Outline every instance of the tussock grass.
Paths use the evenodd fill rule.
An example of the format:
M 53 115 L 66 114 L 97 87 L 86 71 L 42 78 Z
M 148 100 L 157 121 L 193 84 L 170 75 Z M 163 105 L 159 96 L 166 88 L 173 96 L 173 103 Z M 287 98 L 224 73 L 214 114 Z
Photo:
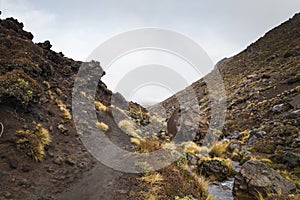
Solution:
M 99 101 L 94 101 L 95 108 L 100 111 L 105 111 L 103 112 L 107 111 L 107 107 Z
M 43 128 L 41 124 L 37 124 L 34 130 L 32 131 L 28 129 L 26 130 L 18 130 L 16 133 L 18 137 L 20 137 L 17 142 L 18 148 L 19 148 L 24 151 L 27 155 L 33 158 L 33 160 L 37 161 L 41 161 L 44 159 L 45 155 L 45 146 L 50 144 L 51 142 L 51 137 L 47 129 Z
M 65 119 L 69 119 L 68 120 L 72 119 L 72 116 L 67 108 L 67 107 L 60 99 L 56 99 L 56 103 L 62 112 L 61 116 Z
M 151 137 L 139 138 L 131 138 L 131 141 L 134 145 L 135 143 L 136 150 L 141 153 L 148 153 L 157 150 L 161 148 L 161 145 L 158 137 L 156 136 L 149 136 Z
M 136 132 L 134 126 L 134 125 L 131 121 L 127 120 L 123 120 L 119 122 L 118 125 L 123 131 L 132 137 L 137 138 L 141 138 Z
M 228 143 L 226 142 L 216 142 L 212 147 L 209 153 L 210 156 L 213 157 L 225 157 L 226 153 L 226 149 L 228 145 Z
M 96 122 L 96 126 L 101 129 L 101 130 L 105 132 L 108 131 L 109 127 L 108 125 L 103 122 Z

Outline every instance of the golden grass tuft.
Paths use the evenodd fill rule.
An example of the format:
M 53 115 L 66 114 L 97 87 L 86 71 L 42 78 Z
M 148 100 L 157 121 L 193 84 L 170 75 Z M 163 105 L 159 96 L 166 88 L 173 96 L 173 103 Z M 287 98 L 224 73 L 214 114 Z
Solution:
M 149 136 L 151 137 L 139 138 L 131 138 L 131 142 L 135 145 L 136 150 L 141 153 L 148 153 L 157 150 L 161 148 L 161 145 L 158 137 L 156 136 Z
M 209 182 L 207 180 L 204 176 L 198 176 L 193 173 L 192 175 L 197 182 L 198 186 L 198 187 L 201 191 L 202 194 L 206 194 L 209 186 Z
M 109 127 L 108 125 L 107 125 L 103 122 L 96 122 L 96 126 L 101 129 L 101 130 L 105 132 L 108 131 Z
M 175 200 L 198 200 L 191 195 L 187 195 L 189 196 L 186 196 L 182 198 L 178 197 L 180 196 L 175 196 Z
M 38 161 L 42 161 L 45 156 L 45 146 L 50 144 L 51 142 L 51 137 L 47 129 L 43 128 L 41 124 L 37 124 L 34 131 L 26 130 L 20 130 L 16 132 L 17 136 L 21 138 L 17 141 L 18 148 L 19 148 L 24 151 L 27 155 L 33 158 L 33 160 Z
M 107 107 L 99 101 L 94 101 L 95 108 L 100 111 L 105 111 L 103 112 L 107 111 Z
M 247 130 L 249 129 L 245 130 L 241 132 L 242 138 L 241 140 L 244 145 L 247 141 L 248 141 L 251 130 Z
M 228 143 L 226 142 L 216 142 L 212 147 L 209 153 L 210 156 L 213 157 L 225 157 L 226 153 L 226 149 L 228 145 Z
M 175 199 L 177 195 L 177 199 L 207 199 L 207 195 L 208 183 L 204 177 L 198 177 L 197 175 L 181 169 L 177 166 L 172 164 L 163 169 L 156 172 L 151 172 L 143 177 L 137 179 L 141 188 L 141 192 L 137 193 L 138 197 L 135 199 L 149 199 L 150 197 L 154 199 Z M 144 192 L 142 188 L 148 188 L 148 192 Z
M 120 128 L 124 131 L 129 135 L 132 137 L 136 138 L 140 138 L 140 137 L 136 132 L 134 128 L 134 124 L 128 120 L 123 120 L 118 123 L 119 128 Z
M 43 81 L 43 83 L 47 88 L 48 89 L 52 88 L 51 87 L 50 83 L 46 81 Z
M 59 99 L 58 100 L 57 98 L 56 103 L 62 112 L 61 116 L 65 119 L 69 119 L 68 120 L 72 119 L 72 116 L 64 103 Z
M 155 184 L 160 184 L 164 179 L 162 175 L 157 172 L 153 172 L 155 173 L 149 175 L 138 178 L 138 180 L 144 181 L 145 182 L 151 185 L 152 187 Z
M 201 147 L 195 143 L 190 141 L 191 142 L 183 142 L 182 144 L 184 147 L 184 153 L 188 153 L 196 155 L 200 153 L 201 151 Z

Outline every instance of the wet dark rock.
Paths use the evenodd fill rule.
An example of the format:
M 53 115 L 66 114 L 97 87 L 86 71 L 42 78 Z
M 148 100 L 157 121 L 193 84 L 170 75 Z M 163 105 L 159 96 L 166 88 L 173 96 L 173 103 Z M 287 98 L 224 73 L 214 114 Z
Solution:
M 47 110 L 47 114 L 51 116 L 55 116 L 55 112 L 54 112 L 51 110 Z
M 13 169 L 17 169 L 18 168 L 18 164 L 19 164 L 17 160 L 15 159 L 9 159 L 8 162 L 9 166 Z
M 31 169 L 30 165 L 24 164 L 21 166 L 21 170 L 24 172 L 28 172 L 32 170 Z
M 205 175 L 203 176 L 208 177 L 213 180 L 217 180 L 221 181 L 226 179 L 229 172 L 229 168 L 227 166 L 223 165 L 221 161 L 217 160 L 206 160 L 199 163 L 198 164 L 197 172 L 200 174 Z
M 262 74 L 261 78 L 264 79 L 269 79 L 271 76 L 268 74 Z
M 276 171 L 269 167 L 263 162 L 252 160 L 250 160 L 243 164 L 239 173 L 235 177 L 234 185 L 233 190 L 233 194 L 236 196 L 248 195 L 252 196 L 256 196 L 258 191 L 259 192 L 266 197 L 266 191 L 274 193 L 290 194 L 296 190 L 296 185 L 280 176 Z
M 299 167 L 300 165 L 300 156 L 297 154 L 290 151 L 288 151 L 285 153 L 284 154 L 282 158 L 282 162 L 286 164 L 287 164 L 287 166 L 292 168 L 297 167 Z

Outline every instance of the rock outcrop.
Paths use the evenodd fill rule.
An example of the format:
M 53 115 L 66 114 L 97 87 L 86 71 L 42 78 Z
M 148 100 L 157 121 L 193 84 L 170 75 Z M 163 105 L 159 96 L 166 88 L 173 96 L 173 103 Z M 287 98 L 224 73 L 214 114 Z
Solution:
M 266 165 L 265 163 L 258 161 L 250 160 L 243 164 L 239 173 L 235 176 L 235 180 L 234 184 L 233 193 L 236 196 L 245 196 L 249 195 L 254 197 L 258 195 L 258 192 L 266 197 L 266 193 L 289 194 L 296 190 L 296 185 L 285 179 L 274 170 Z

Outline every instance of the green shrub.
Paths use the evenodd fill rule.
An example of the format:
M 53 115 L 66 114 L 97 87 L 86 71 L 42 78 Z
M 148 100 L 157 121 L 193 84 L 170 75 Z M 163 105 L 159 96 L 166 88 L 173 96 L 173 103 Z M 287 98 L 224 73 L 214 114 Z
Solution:
M 38 102 L 42 90 L 35 80 L 34 80 L 21 70 L 14 70 L 10 72 L 9 72 L 4 75 L 0 76 L 0 102 L 8 100 L 12 98 L 18 101 L 21 105 L 26 106 L 31 102 Z

